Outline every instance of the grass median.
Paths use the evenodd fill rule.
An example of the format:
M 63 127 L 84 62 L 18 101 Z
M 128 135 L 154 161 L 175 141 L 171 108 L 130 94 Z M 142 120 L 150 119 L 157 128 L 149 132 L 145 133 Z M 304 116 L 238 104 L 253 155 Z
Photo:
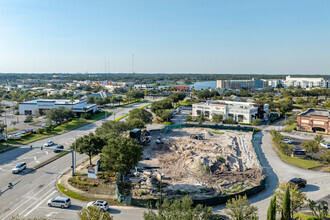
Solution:
M 124 205 L 121 203 L 116 199 L 103 199 L 105 198 L 100 199 L 96 198 L 88 197 L 72 191 L 68 189 L 62 185 L 61 184 L 57 184 L 58 189 L 65 195 L 71 198 L 83 201 L 89 201 L 104 200 L 108 202 L 110 206 L 111 205 Z
M 281 158 L 284 161 L 294 166 L 306 169 L 311 169 L 317 167 L 324 166 L 320 162 L 312 160 L 304 159 L 300 158 L 292 157 L 283 153 L 274 142 L 272 139 L 272 144 L 274 147 L 274 148 Z

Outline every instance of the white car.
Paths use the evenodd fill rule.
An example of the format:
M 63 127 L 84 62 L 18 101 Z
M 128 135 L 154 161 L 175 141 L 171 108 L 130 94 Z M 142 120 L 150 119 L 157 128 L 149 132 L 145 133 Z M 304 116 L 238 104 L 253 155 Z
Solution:
M 281 141 L 284 143 L 292 144 L 290 143 L 292 143 L 290 139 L 289 138 L 285 138 Z
M 330 149 L 330 144 L 326 143 L 320 143 L 320 147 L 321 146 L 325 148 Z
M 19 173 L 25 169 L 26 167 L 26 163 L 24 162 L 20 162 L 22 163 L 18 163 L 12 170 L 13 175 L 14 174 Z
M 71 206 L 71 202 L 70 198 L 61 196 L 59 196 L 53 199 L 48 200 L 47 204 L 48 204 L 49 207 L 59 207 L 63 209 L 63 208 L 67 208 Z
M 109 207 L 109 205 L 106 201 L 100 200 L 96 200 L 98 201 L 93 201 L 88 203 L 86 207 L 88 209 L 90 207 L 94 207 L 100 210 L 101 211 L 108 211 Z
M 45 143 L 44 146 L 47 147 L 54 145 L 54 142 L 53 141 L 49 141 Z

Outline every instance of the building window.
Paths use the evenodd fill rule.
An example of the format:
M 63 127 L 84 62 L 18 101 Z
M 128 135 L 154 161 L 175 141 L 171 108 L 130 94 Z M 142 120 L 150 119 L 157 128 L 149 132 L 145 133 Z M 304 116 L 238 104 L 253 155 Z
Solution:
M 201 114 L 201 110 L 197 110 L 197 115 L 200 115 Z
M 209 111 L 205 111 L 204 113 L 206 118 L 209 118 L 209 114 L 210 116 Z

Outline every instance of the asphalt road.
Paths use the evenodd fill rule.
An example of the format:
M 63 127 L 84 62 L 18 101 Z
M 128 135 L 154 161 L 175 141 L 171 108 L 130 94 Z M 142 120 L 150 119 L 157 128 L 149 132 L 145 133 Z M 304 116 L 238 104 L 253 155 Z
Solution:
M 71 155 L 69 154 L 35 171 L 30 172 L 32 167 L 56 154 L 51 150 L 45 150 L 36 149 L 30 150 L 28 145 L 23 147 L 11 150 L 0 155 L 0 188 L 1 192 L 0 201 L 0 219 L 11 219 L 12 216 L 18 215 L 25 218 L 30 217 L 46 217 L 60 219 L 78 219 L 76 212 L 87 204 L 79 201 L 73 201 L 72 207 L 64 211 L 56 208 L 51 208 L 47 206 L 47 200 L 61 194 L 57 192 L 55 185 L 59 176 L 69 169 L 71 165 Z M 104 120 L 100 120 L 70 132 L 31 143 L 34 146 L 41 146 L 47 141 L 53 140 L 57 144 L 62 144 L 67 149 L 74 141 L 74 139 L 93 131 L 102 124 Z M 106 120 L 112 120 L 128 113 L 132 109 L 142 107 L 148 103 L 140 103 L 122 108 L 111 110 L 115 113 Z M 19 162 L 27 162 L 27 169 L 19 174 L 12 174 L 11 169 Z M 119 216 L 117 219 L 127 219 L 130 215 L 135 217 L 136 213 L 134 208 L 126 211 L 119 215 L 118 214 L 122 212 L 118 209 L 115 214 Z M 77 154 L 77 164 L 81 163 L 88 156 Z M 12 189 L 8 189 L 7 185 L 10 181 L 14 186 Z M 120 209 L 127 210 L 127 207 L 120 207 Z M 68 213 L 73 213 L 72 215 Z
M 9 219 L 17 214 L 23 217 L 45 217 L 55 219 L 78 219 L 77 210 L 86 206 L 87 202 L 72 200 L 72 206 L 68 209 L 51 208 L 47 206 L 47 200 L 61 194 L 55 189 L 55 184 L 60 175 L 70 167 L 71 163 L 70 155 L 67 155 L 46 166 L 28 174 L 24 173 L 16 175 L 11 174 L 10 171 L 13 165 L 22 160 L 29 161 L 27 166 L 37 163 L 55 154 L 53 152 L 45 153 L 45 151 L 35 150 L 30 150 L 27 148 L 19 148 L 0 155 L 0 189 L 4 191 L 0 197 L 0 219 Z M 329 197 L 330 191 L 330 174 L 316 171 L 310 171 L 292 166 L 282 161 L 274 150 L 271 144 L 271 137 L 268 132 L 278 126 L 262 126 L 262 131 L 257 134 L 261 144 L 256 149 L 263 168 L 268 177 L 267 182 L 266 189 L 262 192 L 250 198 L 249 201 L 254 205 L 258 207 L 260 219 L 266 219 L 266 214 L 269 204 L 271 195 L 279 182 L 287 181 L 294 177 L 300 177 L 306 179 L 308 183 L 306 187 L 302 189 L 310 199 L 316 200 Z M 114 206 L 109 210 L 115 219 L 143 219 L 143 212 L 146 209 L 124 206 Z M 72 143 L 74 134 L 77 136 L 92 131 L 103 122 L 98 120 L 98 122 L 85 126 L 77 130 L 58 136 L 49 139 L 54 141 L 59 144 L 68 143 L 65 147 Z M 114 110 L 116 118 L 128 113 L 129 108 Z M 214 207 L 215 213 L 224 213 L 224 205 Z M 78 163 L 86 159 L 86 156 L 78 154 Z M 7 185 L 10 180 L 15 186 L 11 189 L 7 189 Z M 33 145 L 42 144 L 49 140 L 45 139 Z M 134 105 L 134 107 L 140 107 L 146 104 L 145 103 Z M 108 120 L 113 118 L 115 116 L 111 116 Z

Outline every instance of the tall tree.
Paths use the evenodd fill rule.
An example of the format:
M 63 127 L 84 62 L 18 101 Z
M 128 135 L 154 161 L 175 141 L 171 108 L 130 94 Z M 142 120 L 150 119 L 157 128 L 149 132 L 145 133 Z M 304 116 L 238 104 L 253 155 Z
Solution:
M 72 144 L 71 148 L 73 148 L 74 150 L 75 144 L 76 144 L 77 152 L 82 153 L 83 153 L 89 156 L 90 164 L 91 166 L 92 164 L 91 160 L 92 156 L 96 155 L 100 153 L 103 147 L 106 143 L 104 139 L 99 136 L 98 136 L 93 133 L 89 133 L 88 135 L 85 135 L 77 139 L 76 141 L 77 142 Z
M 245 219 L 249 219 L 256 218 L 257 216 L 257 214 L 258 208 L 248 203 L 247 197 L 246 195 L 242 196 L 238 195 L 240 196 L 230 199 L 232 200 L 227 201 L 226 206 L 225 213 L 229 215 L 233 220 Z
M 151 113 L 145 109 L 141 108 L 136 108 L 132 110 L 128 113 L 130 113 L 129 118 L 130 119 L 140 119 L 143 123 L 148 124 L 152 123 L 152 113 Z
M 123 180 L 125 184 L 125 175 L 130 172 L 130 168 L 131 169 L 138 164 L 142 157 L 143 148 L 139 145 L 133 139 L 120 136 L 108 139 L 107 145 L 103 146 L 101 157 L 102 165 L 105 170 L 113 172 L 120 172 L 123 176 Z
M 273 196 L 270 202 L 270 205 L 267 212 L 267 220 L 276 220 L 276 196 Z
M 284 197 L 284 200 L 282 210 L 281 220 L 290 220 L 291 216 L 291 207 L 290 203 L 291 205 L 290 196 L 290 192 L 289 185 L 286 189 Z
M 281 183 L 278 188 L 274 191 L 274 195 L 276 196 L 276 210 L 279 212 L 283 211 L 282 210 L 283 204 L 285 200 L 284 197 L 285 197 L 286 189 L 289 188 L 291 204 L 290 203 L 291 216 L 293 216 L 293 213 L 299 211 L 297 210 L 303 207 L 304 207 L 307 199 L 306 194 L 304 193 L 300 190 L 299 189 L 297 185 L 292 185 L 288 183 Z
M 198 205 L 195 207 L 193 207 L 193 203 L 192 199 L 186 196 L 181 199 L 183 200 L 175 200 L 171 202 L 168 198 L 165 198 L 163 203 L 161 204 L 158 203 L 157 206 L 158 211 L 156 212 L 149 208 L 148 211 L 145 211 L 143 216 L 145 220 L 155 220 L 176 219 L 203 220 L 207 220 L 212 218 L 212 208 L 208 207 L 203 207 L 202 205 Z

